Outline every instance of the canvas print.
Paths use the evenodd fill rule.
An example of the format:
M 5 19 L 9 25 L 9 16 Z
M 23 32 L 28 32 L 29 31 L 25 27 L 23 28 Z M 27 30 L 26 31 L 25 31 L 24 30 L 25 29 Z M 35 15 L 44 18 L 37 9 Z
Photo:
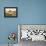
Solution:
M 5 7 L 4 10 L 4 16 L 7 17 L 17 17 L 17 7 Z

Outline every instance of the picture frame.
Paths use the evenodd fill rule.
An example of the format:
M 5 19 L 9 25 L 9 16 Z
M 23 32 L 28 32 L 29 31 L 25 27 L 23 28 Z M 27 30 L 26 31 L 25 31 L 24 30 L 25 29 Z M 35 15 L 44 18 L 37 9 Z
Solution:
M 4 7 L 4 17 L 17 17 L 18 15 L 18 8 L 16 7 Z

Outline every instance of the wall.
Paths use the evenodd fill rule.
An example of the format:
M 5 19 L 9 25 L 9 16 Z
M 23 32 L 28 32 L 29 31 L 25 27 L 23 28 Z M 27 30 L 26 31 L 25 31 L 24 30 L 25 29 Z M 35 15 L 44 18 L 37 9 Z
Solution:
M 20 24 L 46 24 L 46 0 L 4 0 L 6 1 L 1 1 L 0 4 L 0 44 L 7 44 L 8 42 L 7 35 L 8 37 L 9 32 L 17 32 L 18 30 L 17 29 L 17 25 Z M 16 18 L 4 18 L 4 7 L 10 7 L 8 6 L 15 7 L 17 6 L 18 8 L 18 17 Z M 17 42 L 17 41 L 16 40 L 16 42 Z

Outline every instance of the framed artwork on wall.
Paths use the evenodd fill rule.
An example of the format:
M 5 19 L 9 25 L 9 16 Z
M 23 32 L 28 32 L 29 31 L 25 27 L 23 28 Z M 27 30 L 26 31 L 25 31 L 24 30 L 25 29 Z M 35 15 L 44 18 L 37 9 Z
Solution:
M 4 7 L 4 17 L 17 17 L 18 15 L 18 8 L 16 7 Z

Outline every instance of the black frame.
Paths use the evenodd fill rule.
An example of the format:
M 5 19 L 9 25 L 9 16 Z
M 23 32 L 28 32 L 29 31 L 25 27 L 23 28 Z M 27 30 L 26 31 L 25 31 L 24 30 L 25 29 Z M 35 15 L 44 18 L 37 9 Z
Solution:
M 4 7 L 4 17 L 18 17 L 18 7 Z M 8 8 L 15 8 L 16 10 L 16 16 L 6 16 L 5 12 L 5 8 L 6 10 Z

